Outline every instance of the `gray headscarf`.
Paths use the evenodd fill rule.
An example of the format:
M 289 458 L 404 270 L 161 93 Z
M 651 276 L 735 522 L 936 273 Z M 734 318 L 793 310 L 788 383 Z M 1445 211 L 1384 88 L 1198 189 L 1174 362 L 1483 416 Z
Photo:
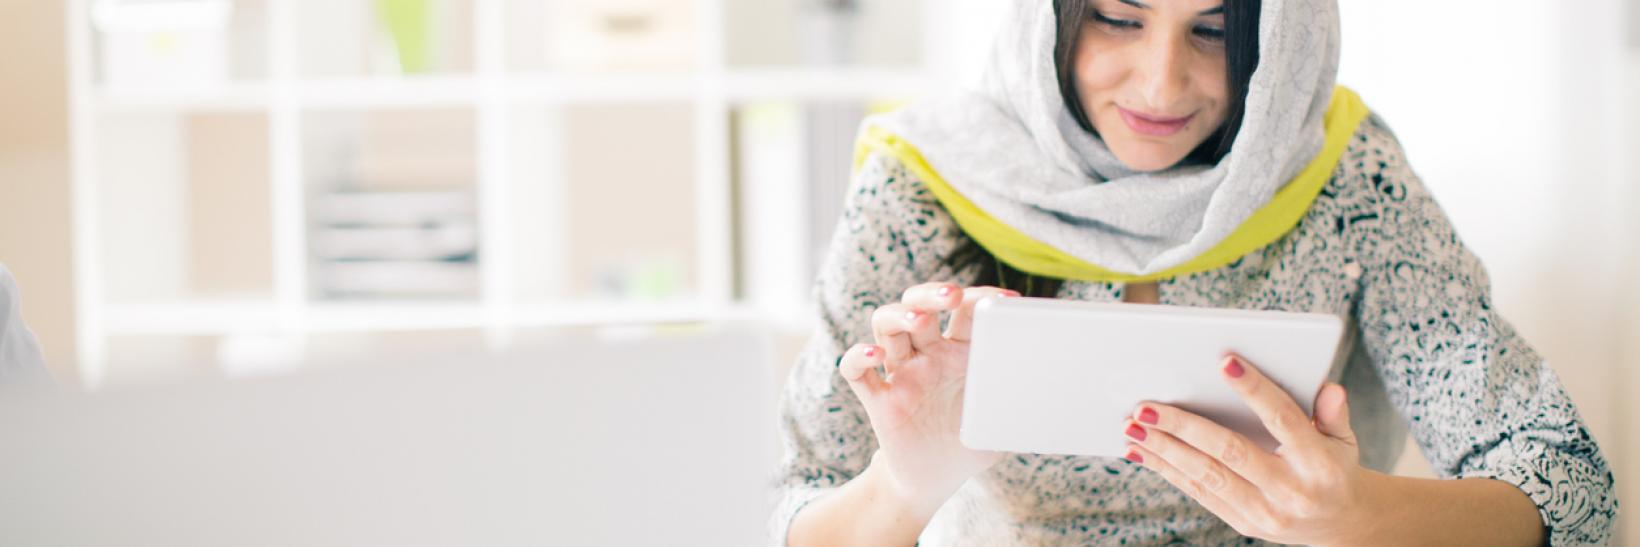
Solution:
M 1103 141 L 1079 127 L 1061 96 L 1054 59 L 1057 27 L 1052 0 L 1008 0 L 1012 5 L 998 33 L 992 60 L 977 86 L 919 102 L 895 112 L 866 119 L 865 127 L 876 125 L 911 143 L 948 184 L 991 216 L 1037 240 L 1090 263 L 1118 272 L 1139 275 L 1160 272 L 1191 260 L 1225 239 L 1314 158 L 1325 142 L 1323 120 L 1333 93 L 1341 43 L 1336 0 L 1263 0 L 1259 25 L 1259 64 L 1249 83 L 1244 119 L 1233 148 L 1216 166 L 1182 166 L 1159 172 L 1137 172 L 1120 163 Z

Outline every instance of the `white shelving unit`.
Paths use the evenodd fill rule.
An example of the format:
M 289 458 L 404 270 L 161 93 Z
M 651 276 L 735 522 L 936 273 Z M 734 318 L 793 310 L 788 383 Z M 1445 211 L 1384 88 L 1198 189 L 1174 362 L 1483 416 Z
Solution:
M 694 0 L 694 61 L 688 70 L 573 71 L 522 67 L 510 60 L 517 48 L 507 35 L 524 0 L 451 0 L 470 10 L 471 62 L 461 69 L 408 76 L 310 75 L 303 65 L 308 41 L 326 39 L 302 27 L 305 9 L 330 9 L 332 4 L 308 0 L 237 0 L 258 14 L 251 59 L 260 69 L 211 85 L 111 85 L 99 76 L 99 35 L 91 14 L 96 0 L 69 0 L 78 337 L 82 376 L 89 387 L 101 386 L 119 360 L 110 354 L 111 338 L 235 336 L 276 337 L 298 348 L 309 333 L 444 329 L 481 330 L 492 347 L 505 347 L 517 327 L 767 318 L 773 309 L 789 310 L 780 320 L 800 321 L 788 308 L 762 301 L 768 294 L 736 295 L 737 281 L 752 286 L 790 286 L 754 278 L 778 273 L 807 235 L 805 225 L 775 231 L 803 234 L 796 240 L 751 239 L 737 248 L 736 209 L 780 207 L 784 212 L 762 211 L 761 219 L 801 219 L 805 188 L 761 182 L 751 203 L 735 202 L 733 118 L 742 107 L 766 103 L 855 102 L 908 99 L 929 90 L 934 79 L 924 65 L 814 67 L 800 63 L 734 64 L 729 55 L 733 0 Z M 479 288 L 475 299 L 335 301 L 315 294 L 308 205 L 314 188 L 304 153 L 316 116 L 382 111 L 400 113 L 461 111 L 471 113 L 475 172 L 472 187 L 479 213 Z M 566 282 L 567 250 L 580 236 L 551 223 L 577 211 L 563 163 L 579 136 L 567 128 L 582 107 L 601 113 L 649 106 L 687 110 L 694 220 L 689 296 L 665 301 L 611 302 L 551 295 L 529 298 L 526 287 Z M 147 224 L 144 213 L 124 210 L 135 190 L 120 185 L 154 174 L 125 173 L 122 156 L 142 156 L 144 147 L 188 131 L 197 118 L 224 117 L 262 130 L 262 165 L 243 172 L 266 211 L 266 275 L 259 290 L 225 296 L 118 286 L 127 265 L 153 269 L 122 235 L 126 224 Z M 182 213 L 194 203 L 151 212 L 156 223 Z M 806 301 L 806 294 L 775 297 L 781 302 Z M 197 233 L 202 227 L 185 226 L 170 235 Z M 521 239 L 524 226 L 547 226 Z M 914 48 L 928 48 L 925 38 L 911 40 Z M 194 149 L 185 153 L 208 156 L 217 152 Z M 247 198 L 239 193 L 222 192 L 230 200 Z

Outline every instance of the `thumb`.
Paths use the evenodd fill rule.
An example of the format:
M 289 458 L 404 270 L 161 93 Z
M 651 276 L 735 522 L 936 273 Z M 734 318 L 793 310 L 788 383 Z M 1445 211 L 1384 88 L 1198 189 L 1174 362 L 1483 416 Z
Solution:
M 1317 429 L 1327 436 L 1354 444 L 1355 436 L 1350 424 L 1350 419 L 1346 391 L 1341 385 L 1334 383 L 1327 383 L 1318 394 L 1314 406 L 1314 414 Z

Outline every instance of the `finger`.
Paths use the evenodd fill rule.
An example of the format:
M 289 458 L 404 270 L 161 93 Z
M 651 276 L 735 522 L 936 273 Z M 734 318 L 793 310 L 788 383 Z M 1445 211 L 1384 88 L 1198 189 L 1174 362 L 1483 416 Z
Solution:
M 889 348 L 888 359 L 891 364 L 909 358 L 916 351 L 925 351 L 944 341 L 938 330 L 938 319 L 936 313 L 902 304 L 890 304 L 879 308 L 874 313 L 873 320 L 874 330 L 879 339 L 879 343 Z M 889 338 L 899 338 L 895 343 L 904 347 L 889 346 Z
M 908 289 L 902 294 L 901 303 L 912 307 L 929 311 L 946 311 L 954 309 L 963 302 L 963 291 L 957 284 L 942 282 L 935 282 L 916 285 Z
M 1243 535 L 1254 535 L 1256 531 L 1247 528 L 1247 521 L 1240 511 L 1206 489 L 1160 456 L 1142 446 L 1130 444 L 1126 459 L 1141 465 L 1147 469 L 1156 473 L 1176 488 L 1230 525 Z
M 1335 383 L 1329 383 L 1318 393 L 1315 403 L 1315 421 L 1317 429 L 1322 433 L 1335 439 L 1341 440 L 1353 445 L 1357 441 L 1350 425 L 1350 417 L 1345 387 Z
M 1191 487 L 1197 488 L 1237 507 L 1252 507 L 1264 503 L 1265 497 L 1261 490 L 1214 458 L 1202 452 L 1164 431 L 1149 429 L 1130 421 L 1124 432 L 1130 442 L 1146 449 L 1159 457 L 1191 480 Z
M 874 311 L 871 320 L 874 339 L 875 343 L 883 348 L 885 353 L 884 357 L 891 373 L 897 363 L 908 359 L 914 354 L 909 334 L 903 329 L 904 317 L 909 308 L 901 304 L 889 304 L 878 308 Z
M 868 388 L 873 392 L 888 387 L 878 369 L 883 364 L 886 353 L 884 349 L 879 346 L 868 344 L 858 344 L 846 351 L 839 361 L 839 374 L 851 383 Z
M 886 382 L 876 369 L 883 364 L 885 352 L 880 346 L 860 344 L 849 349 L 841 358 L 839 364 L 839 374 L 847 380 L 851 388 L 862 401 L 868 400 L 887 387 Z
M 1319 438 L 1319 434 L 1307 416 L 1291 396 L 1241 357 L 1233 354 L 1225 357 L 1220 372 L 1277 441 L 1282 445 L 1299 444 Z
M 1287 476 L 1278 457 L 1260 448 L 1244 436 L 1204 417 L 1169 405 L 1147 402 L 1139 406 L 1132 418 L 1148 430 L 1164 432 L 1204 454 L 1210 455 L 1234 473 L 1264 491 Z
M 972 323 L 975 304 L 988 298 L 1000 297 L 1020 297 L 1020 292 L 994 287 L 974 287 L 963 291 L 963 299 L 960 305 L 952 314 L 945 335 L 949 340 L 965 342 L 971 340 Z

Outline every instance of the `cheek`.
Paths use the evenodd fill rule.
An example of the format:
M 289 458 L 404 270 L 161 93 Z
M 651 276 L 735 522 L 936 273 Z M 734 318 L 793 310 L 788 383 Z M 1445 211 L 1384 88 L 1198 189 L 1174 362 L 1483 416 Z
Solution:
M 1214 128 L 1227 116 L 1229 97 L 1227 83 L 1227 72 L 1224 58 L 1220 56 L 1206 56 L 1193 64 L 1191 70 L 1192 74 L 1191 81 L 1196 83 L 1197 93 L 1209 107 L 1210 118 L 1214 121 Z
M 1074 66 L 1077 87 L 1082 96 L 1085 105 L 1097 97 L 1105 95 L 1119 87 L 1127 71 L 1119 55 L 1111 54 L 1111 48 L 1105 46 L 1095 37 L 1084 35 L 1079 45 Z

